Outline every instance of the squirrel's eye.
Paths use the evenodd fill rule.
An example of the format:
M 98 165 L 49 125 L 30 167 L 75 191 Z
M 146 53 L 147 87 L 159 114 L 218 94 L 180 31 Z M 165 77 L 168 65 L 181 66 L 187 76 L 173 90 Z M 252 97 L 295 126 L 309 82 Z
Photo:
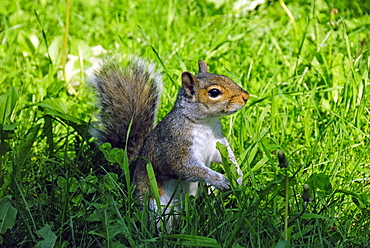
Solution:
M 210 89 L 208 92 L 208 95 L 213 98 L 215 98 L 219 96 L 220 94 L 221 96 L 221 91 L 217 89 L 213 88 L 214 89 Z

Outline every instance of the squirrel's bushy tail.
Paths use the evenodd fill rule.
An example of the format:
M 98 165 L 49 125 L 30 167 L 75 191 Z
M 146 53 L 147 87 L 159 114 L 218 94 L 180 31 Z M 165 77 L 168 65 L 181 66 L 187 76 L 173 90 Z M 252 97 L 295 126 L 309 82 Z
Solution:
M 92 69 L 88 79 L 89 83 L 94 87 L 98 102 L 98 106 L 101 110 L 97 117 L 100 124 L 92 133 L 97 138 L 99 143 L 109 142 L 114 147 L 125 149 L 127 148 L 128 157 L 130 161 L 137 156 L 149 132 L 154 128 L 158 106 L 160 100 L 162 89 L 162 78 L 160 73 L 156 72 L 154 66 L 139 58 L 135 58 L 125 62 L 123 58 L 119 56 L 103 58 L 101 65 L 98 69 Z M 131 129 L 129 133 L 129 137 L 127 140 L 127 132 L 132 120 Z

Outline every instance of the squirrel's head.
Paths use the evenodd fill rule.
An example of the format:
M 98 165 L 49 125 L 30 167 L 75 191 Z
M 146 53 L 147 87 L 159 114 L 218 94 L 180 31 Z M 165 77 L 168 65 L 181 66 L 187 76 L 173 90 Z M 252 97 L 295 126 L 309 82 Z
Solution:
M 188 72 L 182 73 L 182 86 L 188 102 L 198 105 L 198 110 L 207 115 L 212 116 L 221 116 L 234 113 L 245 105 L 249 97 L 248 93 L 226 76 L 209 73 L 207 64 L 200 59 L 198 63 L 199 67 L 198 75 L 195 76 Z

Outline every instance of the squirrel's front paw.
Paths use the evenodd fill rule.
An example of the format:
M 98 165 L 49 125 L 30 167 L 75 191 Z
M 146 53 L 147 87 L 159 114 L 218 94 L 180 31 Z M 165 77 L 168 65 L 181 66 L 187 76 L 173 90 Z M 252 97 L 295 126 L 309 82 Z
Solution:
M 214 172 L 212 176 L 211 175 L 212 180 L 208 182 L 206 182 L 221 190 L 226 190 L 230 189 L 230 186 L 228 181 L 225 176 L 217 172 Z

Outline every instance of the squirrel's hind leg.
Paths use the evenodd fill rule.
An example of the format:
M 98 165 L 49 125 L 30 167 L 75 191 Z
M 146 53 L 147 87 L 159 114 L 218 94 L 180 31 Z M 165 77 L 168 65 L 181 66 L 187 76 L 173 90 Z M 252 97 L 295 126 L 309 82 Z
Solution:
M 170 232 L 171 228 L 179 219 L 182 214 L 183 210 L 182 204 L 185 199 L 186 194 L 195 195 L 197 191 L 199 182 L 191 182 L 180 180 L 175 179 L 171 179 L 166 182 L 163 186 L 160 197 L 160 201 L 161 207 L 160 212 L 154 197 L 150 201 L 150 207 L 156 214 L 157 227 L 160 229 L 161 224 L 166 226 L 167 232 Z

